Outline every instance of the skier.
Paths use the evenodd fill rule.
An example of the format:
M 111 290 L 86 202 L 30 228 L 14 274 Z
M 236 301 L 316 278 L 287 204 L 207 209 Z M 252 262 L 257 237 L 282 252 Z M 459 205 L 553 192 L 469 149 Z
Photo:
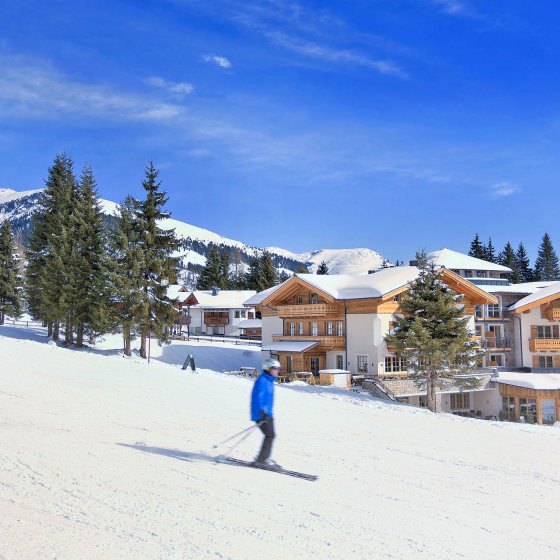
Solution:
M 263 434 L 264 438 L 261 449 L 253 465 L 258 468 L 275 469 L 281 469 L 280 465 L 270 459 L 273 440 L 275 436 L 273 416 L 274 384 L 278 376 L 280 368 L 280 364 L 278 360 L 271 358 L 267 358 L 263 365 L 263 371 L 260 376 L 256 379 L 252 392 L 251 401 L 251 419 L 256 422 Z

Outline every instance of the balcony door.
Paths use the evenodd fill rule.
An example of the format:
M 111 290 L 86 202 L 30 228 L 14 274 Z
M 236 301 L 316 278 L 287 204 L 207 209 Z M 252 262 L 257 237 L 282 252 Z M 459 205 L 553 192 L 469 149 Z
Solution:
M 320 366 L 320 358 L 318 357 L 311 357 L 310 360 L 310 366 L 311 372 L 315 375 L 319 374 Z

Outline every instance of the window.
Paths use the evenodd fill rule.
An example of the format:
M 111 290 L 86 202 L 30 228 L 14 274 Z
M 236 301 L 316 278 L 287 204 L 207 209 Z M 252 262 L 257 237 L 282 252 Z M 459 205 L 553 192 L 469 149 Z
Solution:
M 539 364 L 539 368 L 552 368 L 553 366 L 553 357 L 551 356 L 544 356 L 540 355 L 538 356 Z
M 326 325 L 326 334 L 329 335 L 333 335 L 333 323 L 331 322 L 327 322 Z
M 537 326 L 537 338 L 542 339 L 549 339 L 553 338 L 555 339 L 559 338 L 559 328 L 558 324 L 553 326 Z
M 492 354 L 490 354 L 488 358 L 488 364 L 486 365 L 492 366 L 503 367 L 504 363 L 504 360 L 503 355 L 497 354 L 498 355 Z
M 303 304 L 303 296 L 299 295 L 301 296 L 296 296 L 295 300 L 297 305 L 299 305 Z
M 293 360 L 292 356 L 287 356 L 286 361 L 286 372 L 288 373 L 292 373 L 293 371 Z
M 358 373 L 367 373 L 368 371 L 368 361 L 367 356 L 363 355 L 358 355 L 357 358 L 357 369 Z
M 478 278 L 486 278 L 487 276 L 487 275 L 486 271 L 477 270 L 476 273 Z
M 385 372 L 405 372 L 408 370 L 406 361 L 404 357 L 390 356 L 385 356 Z
M 235 313 L 234 317 L 236 318 L 240 318 L 240 311 L 236 310 L 238 311 L 235 311 Z
M 555 410 L 555 400 L 543 399 L 540 401 L 541 409 L 542 423 L 546 425 L 550 425 L 554 424 L 556 419 Z
M 522 416 L 526 423 L 530 423 L 533 424 L 537 422 L 537 403 L 536 399 L 519 398 L 520 414 L 520 421 Z
M 343 336 L 343 322 L 341 321 L 337 321 L 337 336 Z
M 290 336 L 294 336 L 295 334 L 295 323 L 291 322 L 289 324 L 289 332 Z
M 316 375 L 319 371 L 320 367 L 320 358 L 316 357 L 311 357 L 310 360 L 310 365 L 312 373 Z
M 464 270 L 464 276 L 465 278 L 469 278 L 472 277 L 472 270 Z
M 303 322 L 299 322 L 298 325 L 298 333 L 299 335 L 303 335 L 304 333 L 304 326 Z
M 339 369 L 343 370 L 344 368 L 344 356 L 342 355 L 336 355 L 336 368 Z
M 240 313 L 241 318 L 246 318 L 246 314 L 247 314 L 246 310 L 242 310 Z
M 393 301 L 397 302 L 400 301 L 400 294 L 396 294 L 398 295 L 393 296 Z
M 487 317 L 492 318 L 499 318 L 500 316 L 500 309 L 498 304 L 488 304 L 487 307 Z
M 475 308 L 475 317 L 478 318 L 482 318 L 483 316 L 482 309 L 482 305 L 476 305 Z
M 516 421 L 516 406 L 514 397 L 502 397 L 502 410 L 503 420 Z
M 475 335 L 478 336 L 482 336 L 482 326 L 480 325 L 476 325 L 475 328 Z
M 456 394 L 450 394 L 451 409 L 454 410 L 466 409 L 470 409 L 470 393 L 458 393 Z
M 317 304 L 318 302 L 318 297 L 316 293 L 312 293 L 310 297 L 310 303 L 313 304 Z
M 420 397 L 419 395 L 419 406 L 424 408 L 427 407 L 427 398 L 425 395 L 421 395 Z
M 311 336 L 318 336 L 318 323 L 315 322 L 311 324 L 312 330 L 311 334 L 313 335 Z

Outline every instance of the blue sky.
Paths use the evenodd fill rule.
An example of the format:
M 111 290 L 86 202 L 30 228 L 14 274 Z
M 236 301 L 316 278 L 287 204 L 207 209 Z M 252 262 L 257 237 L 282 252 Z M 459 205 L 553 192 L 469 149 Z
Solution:
M 319 248 L 369 247 L 392 259 L 409 259 L 418 248 L 433 250 L 443 246 L 466 251 L 475 231 L 501 249 L 505 241 L 524 242 L 533 257 L 545 230 L 560 249 L 560 225 L 557 217 L 560 125 L 558 98 L 560 49 L 557 27 L 560 4 L 519 0 L 350 0 L 329 3 L 291 0 L 212 0 L 56 1 L 0 0 L 0 186 L 21 190 L 41 187 L 55 153 L 67 151 L 79 167 L 91 163 L 103 198 L 119 201 L 129 193 L 140 197 L 144 163 L 153 158 L 170 198 L 169 205 L 174 217 L 256 246 L 277 245 L 299 252 Z

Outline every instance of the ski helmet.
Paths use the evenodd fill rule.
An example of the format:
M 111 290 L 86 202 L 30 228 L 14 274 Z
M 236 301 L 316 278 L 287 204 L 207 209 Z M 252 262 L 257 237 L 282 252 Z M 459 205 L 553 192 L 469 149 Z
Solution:
M 264 371 L 268 371 L 272 368 L 276 368 L 280 369 L 281 365 L 279 361 L 273 358 L 268 358 L 264 361 L 263 368 Z

